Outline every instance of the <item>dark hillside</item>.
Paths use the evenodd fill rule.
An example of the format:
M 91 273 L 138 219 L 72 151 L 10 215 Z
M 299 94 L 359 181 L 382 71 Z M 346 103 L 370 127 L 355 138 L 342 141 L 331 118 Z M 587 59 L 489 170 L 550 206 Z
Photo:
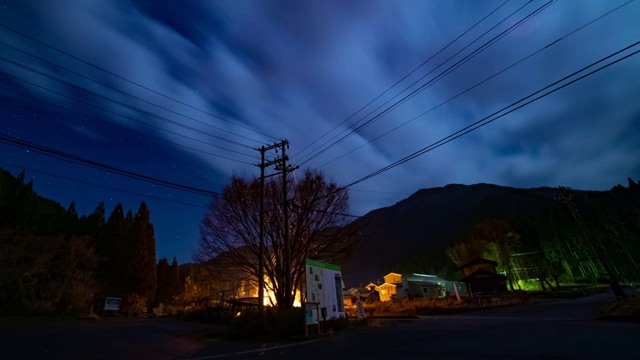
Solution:
M 541 212 L 555 204 L 556 190 L 551 188 L 519 189 L 488 184 L 464 185 L 455 184 L 439 188 L 423 189 L 392 206 L 372 211 L 365 216 L 370 219 L 370 223 L 362 230 L 363 237 L 352 258 L 343 266 L 344 276 L 349 285 L 356 285 L 378 279 L 390 271 L 397 271 L 405 263 L 418 255 L 426 255 L 435 268 L 442 268 L 451 264 L 443 251 L 479 221 L 494 218 L 510 219 L 517 218 L 525 218 Z M 360 226 L 366 220 L 360 219 L 348 226 Z

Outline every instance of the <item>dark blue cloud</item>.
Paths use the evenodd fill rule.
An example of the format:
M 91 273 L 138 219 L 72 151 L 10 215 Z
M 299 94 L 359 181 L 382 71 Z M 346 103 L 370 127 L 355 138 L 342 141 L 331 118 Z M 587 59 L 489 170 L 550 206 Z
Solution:
M 451 1 L 445 2 L 331 1 L 207 2 L 78 0 L 67 2 L 1 1 L 0 22 L 164 95 L 151 92 L 0 28 L 1 40 L 107 85 L 113 90 L 0 45 L 2 56 L 138 108 L 140 112 L 0 61 L 0 70 L 127 117 L 122 117 L 0 75 L 2 85 L 100 119 L 96 121 L 38 104 L 2 89 L 1 131 L 154 176 L 218 191 L 230 175 L 255 176 L 257 167 L 210 155 L 224 154 L 244 162 L 256 163 L 258 153 L 250 148 L 260 145 L 247 139 L 273 141 L 263 134 L 290 139 L 292 162 L 301 163 L 316 146 L 340 133 L 345 134 L 372 116 L 365 116 L 387 100 L 389 105 L 416 88 L 401 91 L 430 71 L 429 80 L 452 64 L 435 67 L 520 6 L 528 5 L 503 24 L 453 59 L 456 61 L 545 2 L 510 1 L 480 25 L 347 122 L 340 123 L 505 1 Z M 494 183 L 513 186 L 567 185 L 578 188 L 606 189 L 628 177 L 640 178 L 639 128 L 637 100 L 640 90 L 640 60 L 632 58 L 358 186 L 363 189 L 404 193 L 449 183 Z M 314 168 L 340 157 L 320 169 L 342 184 L 353 181 L 432 143 L 559 78 L 638 39 L 640 28 L 634 25 L 640 13 L 637 1 L 559 42 L 499 76 L 376 140 L 380 136 L 621 4 L 625 1 L 557 2 L 454 71 L 393 110 L 304 165 Z M 180 261 L 187 261 L 197 237 L 201 209 L 149 200 L 157 229 L 159 256 L 180 255 Z M 57 169 L 103 185 L 115 185 L 168 199 L 182 199 L 202 206 L 207 199 L 134 182 L 75 165 L 60 165 L 50 159 L 3 145 L 3 154 L 12 161 L 52 172 Z M 59 182 L 53 178 L 38 177 L 53 187 L 35 187 L 66 204 L 75 199 L 83 210 L 91 212 L 99 200 L 122 200 L 127 208 L 136 208 L 143 198 Z M 363 213 L 401 199 L 403 195 L 353 191 L 352 212 Z M 337 130 L 301 154 L 297 152 L 337 125 Z M 252 158 L 224 151 L 209 144 L 256 156 Z M 206 134 L 244 143 L 248 149 Z M 166 141 L 144 137 L 130 130 L 143 132 Z M 187 225 L 176 228 L 174 218 Z

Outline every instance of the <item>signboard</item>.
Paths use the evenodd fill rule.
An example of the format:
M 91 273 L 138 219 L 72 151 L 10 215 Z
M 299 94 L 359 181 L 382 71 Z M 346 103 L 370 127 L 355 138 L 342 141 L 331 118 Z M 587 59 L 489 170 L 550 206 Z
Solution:
M 119 311 L 120 309 L 121 302 L 122 298 L 108 297 L 105 300 L 104 310 L 107 311 Z
M 327 319 L 344 317 L 344 307 L 342 277 L 340 266 L 309 259 L 305 259 L 306 273 L 306 300 L 310 303 L 318 303 L 317 307 L 310 308 L 306 307 L 308 324 L 313 324 L 317 323 L 317 319 Z

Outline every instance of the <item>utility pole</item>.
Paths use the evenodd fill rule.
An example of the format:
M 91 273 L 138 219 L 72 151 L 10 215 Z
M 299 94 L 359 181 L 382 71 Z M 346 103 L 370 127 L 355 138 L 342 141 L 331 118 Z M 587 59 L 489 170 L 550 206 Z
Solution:
M 263 146 L 258 149 L 261 155 L 261 161 L 259 165 L 261 174 L 260 177 L 260 207 L 259 220 L 260 224 L 259 235 L 258 275 L 258 309 L 261 314 L 264 306 L 263 302 L 264 300 L 264 255 L 265 251 L 264 246 L 264 194 L 265 172 L 266 168 L 280 162 L 280 158 L 266 163 L 265 158 L 265 153 L 270 150 L 276 149 L 282 145 L 279 143 L 278 143 L 267 146 Z
M 289 142 L 285 139 L 280 144 L 282 153 L 281 164 L 276 166 L 276 170 L 282 170 L 283 216 L 283 222 L 284 230 L 283 237 L 284 257 L 283 261 L 284 273 L 284 284 L 285 293 L 284 293 L 286 308 L 288 308 L 293 304 L 292 283 L 292 275 L 291 242 L 289 236 L 289 220 L 288 203 L 289 201 L 287 187 L 288 181 L 287 176 L 288 172 L 295 170 L 297 168 L 287 164 L 288 158 L 286 151 L 289 147 Z
M 559 187 L 560 195 L 560 199 L 569 209 L 576 223 L 577 224 L 598 260 L 605 270 L 610 280 L 610 285 L 616 297 L 623 298 L 626 296 L 619 283 L 614 273 L 610 267 L 599 249 L 592 241 L 588 235 L 575 206 L 570 188 L 564 187 Z

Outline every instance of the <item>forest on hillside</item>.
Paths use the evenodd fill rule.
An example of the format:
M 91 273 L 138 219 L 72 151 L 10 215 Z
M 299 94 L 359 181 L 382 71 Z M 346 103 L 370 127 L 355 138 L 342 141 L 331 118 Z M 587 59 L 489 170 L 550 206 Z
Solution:
M 15 177 L 0 168 L 0 270 L 0 315 L 16 314 L 86 312 L 89 308 L 98 311 L 103 308 L 106 296 L 122 298 L 121 311 L 127 314 L 146 314 L 150 309 L 160 303 L 166 303 L 184 295 L 185 280 L 193 293 L 193 279 L 199 278 L 197 269 L 180 269 L 175 257 L 171 263 L 166 259 L 156 260 L 156 246 L 154 228 L 150 221 L 150 212 L 145 202 L 141 203 L 136 213 L 126 211 L 119 202 L 107 217 L 104 203 L 99 203 L 91 214 L 78 216 L 73 201 L 66 209 L 56 202 L 42 197 L 33 191 L 32 181 L 26 182 L 24 171 Z
M 535 281 L 541 289 L 552 289 L 562 283 L 608 283 L 612 278 L 619 282 L 640 282 L 640 183 L 628 178 L 628 186 L 617 185 L 609 191 L 585 191 L 575 192 L 565 188 L 558 189 L 555 201 L 542 211 L 528 216 L 508 216 L 478 221 L 457 241 L 446 249 L 446 253 L 455 265 L 460 265 L 474 258 L 483 257 L 499 262 L 498 270 L 507 276 L 510 288 L 515 289 L 522 288 L 527 282 Z

